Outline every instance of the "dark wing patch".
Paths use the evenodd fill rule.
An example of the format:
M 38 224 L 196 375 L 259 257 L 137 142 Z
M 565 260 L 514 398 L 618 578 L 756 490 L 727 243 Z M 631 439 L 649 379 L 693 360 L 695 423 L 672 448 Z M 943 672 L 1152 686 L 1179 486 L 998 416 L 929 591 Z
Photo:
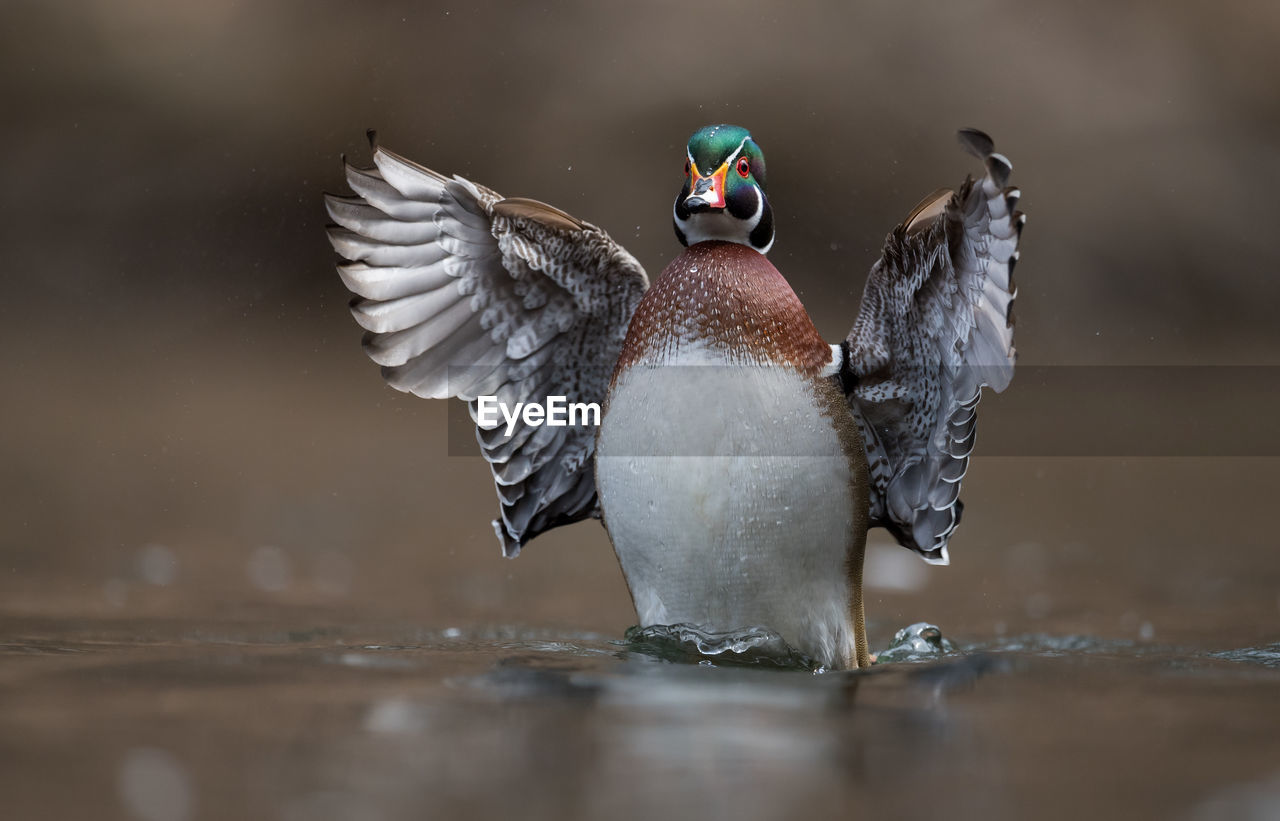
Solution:
M 554 207 L 536 200 L 521 198 L 506 198 L 494 204 L 494 212 L 510 218 L 526 218 L 566 232 L 574 232 L 589 227 L 586 223 Z
M 598 515 L 594 473 L 594 427 L 517 426 L 508 437 L 504 425 L 479 425 L 476 396 L 493 395 L 510 405 L 564 395 L 568 402 L 602 402 L 631 317 L 648 283 L 640 263 L 598 228 L 535 200 L 508 199 L 458 176 L 447 178 L 374 144 L 373 169 L 346 168 L 347 179 L 356 196 L 325 196 L 333 222 L 328 234 L 336 251 L 350 262 L 337 266 L 344 283 L 356 296 L 351 313 L 366 332 L 363 345 L 392 387 L 427 398 L 457 397 L 469 403 L 482 453 L 491 466 L 502 514 L 493 524 L 507 556 L 515 556 L 531 538 L 550 528 Z
M 943 213 L 954 192 L 947 188 L 942 188 L 935 191 L 920 201 L 912 210 L 902 224 L 904 231 L 909 235 L 929 227 L 937 216 Z
M 968 178 L 958 192 L 939 191 L 924 200 L 887 238 L 882 257 L 871 270 L 857 319 L 845 343 L 846 355 L 841 379 L 852 408 L 859 419 L 869 460 L 872 524 L 888 528 L 899 542 L 934 563 L 948 563 L 947 543 L 961 517 L 960 487 L 975 440 L 977 407 L 984 385 L 1001 392 L 1012 378 L 1014 363 L 1012 303 L 1016 292 L 1012 277 L 1024 216 L 1015 210 L 1019 191 L 1005 187 L 1012 167 L 982 131 L 960 131 L 961 144 L 984 160 L 987 173 L 979 182 Z

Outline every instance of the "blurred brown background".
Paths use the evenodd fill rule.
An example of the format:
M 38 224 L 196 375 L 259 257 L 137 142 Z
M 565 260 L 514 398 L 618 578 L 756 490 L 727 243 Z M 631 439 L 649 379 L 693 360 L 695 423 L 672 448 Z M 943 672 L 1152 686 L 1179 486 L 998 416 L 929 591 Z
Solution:
M 323 231 L 322 191 L 342 189 L 340 154 L 366 161 L 365 128 L 376 127 L 387 146 L 444 172 L 458 172 L 507 194 L 539 197 L 609 230 L 655 275 L 677 250 L 669 222 L 687 135 L 699 125 L 728 120 L 751 128 L 767 152 L 779 240 L 772 256 L 832 340 L 846 333 L 883 235 L 926 193 L 977 169 L 952 138 L 957 126 L 982 127 L 1012 160 L 1029 220 L 1019 272 L 1018 345 L 1023 366 L 1280 365 L 1277 263 L 1280 8 L 1273 3 L 786 3 L 486 4 L 88 0 L 79 3 L 9 2 L 0 14 L 5 299 L 0 304 L 0 618 L 83 618 L 88 626 L 127 616 L 301 623 L 514 623 L 621 633 L 633 613 L 602 528 L 590 522 L 543 536 L 516 561 L 503 562 L 488 524 L 496 504 L 483 461 L 448 456 L 444 407 L 389 390 L 363 355 Z M 968 509 L 946 570 L 904 565 L 905 551 L 871 554 L 873 644 L 906 622 L 929 618 L 963 639 L 1039 630 L 1238 646 L 1275 636 L 1280 592 L 1272 519 L 1275 459 L 1118 453 L 1055 459 L 1005 448 L 974 462 L 964 493 Z M 1185 395 L 1117 398 L 1084 380 L 1048 408 L 1027 404 L 1033 380 L 984 403 L 983 436 L 1026 442 L 1068 419 L 1236 430 L 1242 413 L 1276 451 L 1254 404 L 1183 379 Z M 1276 402 L 1273 370 L 1247 370 L 1253 397 Z

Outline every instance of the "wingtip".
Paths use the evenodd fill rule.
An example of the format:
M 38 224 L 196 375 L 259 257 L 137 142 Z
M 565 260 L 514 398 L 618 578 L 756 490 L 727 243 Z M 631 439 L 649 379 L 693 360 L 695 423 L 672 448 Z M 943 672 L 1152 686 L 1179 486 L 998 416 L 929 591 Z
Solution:
M 340 200 L 341 195 L 334 194 L 329 192 L 323 192 L 322 196 L 323 202 L 327 215 L 336 222 L 336 218 L 334 215 L 334 203 Z M 326 232 L 329 232 L 331 228 L 338 227 L 332 223 L 326 226 Z
M 944 543 L 940 548 L 924 553 L 917 554 L 927 563 L 937 566 L 947 566 L 950 564 L 948 548 Z
M 957 138 L 964 149 L 979 159 L 985 159 L 994 152 L 994 143 L 991 137 L 981 130 L 970 128 L 963 128 L 957 131 Z
M 957 133 L 957 137 L 962 147 L 969 153 L 983 161 L 988 174 L 999 188 L 1004 188 L 1013 169 L 1012 163 L 1002 154 L 995 152 L 994 143 L 991 137 L 984 132 L 971 128 L 962 128 Z
M 521 550 L 522 546 L 519 540 L 515 538 L 510 534 L 501 518 L 492 520 L 491 524 L 498 539 L 501 545 L 504 558 L 514 558 L 518 556 Z
M 991 153 L 986 157 L 985 162 L 988 173 L 998 187 L 1003 188 L 1007 185 L 1008 179 L 1013 169 L 1012 163 L 1004 155 L 997 153 Z
M 341 244 L 344 234 L 349 234 L 349 229 L 346 229 L 339 225 L 331 223 L 325 226 L 326 236 L 334 251 L 341 255 L 343 254 Z
M 378 148 L 378 133 L 376 129 L 370 128 L 366 130 L 366 137 L 372 150 L 376 152 Z

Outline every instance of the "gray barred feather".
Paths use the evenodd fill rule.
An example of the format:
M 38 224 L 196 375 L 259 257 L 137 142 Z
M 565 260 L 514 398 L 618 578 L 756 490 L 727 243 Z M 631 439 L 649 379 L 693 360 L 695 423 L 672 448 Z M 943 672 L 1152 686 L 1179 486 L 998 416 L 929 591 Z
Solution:
M 346 168 L 347 181 L 356 196 L 326 196 L 332 247 L 350 262 L 337 267 L 344 283 L 356 296 L 350 310 L 365 332 L 364 347 L 394 388 L 428 398 L 457 397 L 467 402 L 475 421 L 478 395 L 495 395 L 508 406 L 563 395 L 570 402 L 603 402 L 632 315 L 649 281 L 639 263 L 600 229 L 535 200 L 509 199 L 460 177 L 447 178 L 373 144 L 373 169 Z M 493 524 L 506 556 L 514 556 L 534 536 L 556 526 L 598 515 L 594 470 L 594 427 L 519 426 L 507 437 L 504 424 L 486 429 L 477 422 L 477 439 L 494 475 L 502 515 Z
M 961 517 L 960 487 L 976 437 L 976 408 L 984 386 L 1001 392 L 1012 379 L 1015 360 L 1012 307 L 1016 292 L 1012 278 L 1024 216 L 1016 210 L 1019 191 L 1005 187 L 1012 167 L 1007 158 L 995 153 L 991 138 L 980 132 L 966 129 L 959 134 L 962 145 L 985 163 L 986 175 L 976 182 L 968 178 L 958 192 L 940 191 L 925 199 L 888 238 L 867 282 L 859 315 L 848 337 L 842 378 L 851 407 L 859 421 L 868 456 L 871 485 L 871 523 L 889 529 L 903 546 L 914 550 L 931 563 L 948 563 L 947 544 Z

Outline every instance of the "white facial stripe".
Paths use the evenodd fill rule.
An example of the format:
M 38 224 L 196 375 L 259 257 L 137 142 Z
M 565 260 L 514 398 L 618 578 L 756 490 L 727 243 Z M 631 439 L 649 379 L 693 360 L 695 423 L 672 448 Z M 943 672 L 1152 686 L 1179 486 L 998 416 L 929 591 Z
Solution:
M 758 226 L 763 216 L 764 204 L 764 195 L 757 184 L 754 188 L 757 194 L 757 207 L 755 212 L 751 219 L 747 233 L 747 240 L 746 244 L 750 245 L 750 235 Z M 771 248 L 776 236 L 771 236 L 768 243 L 762 248 L 757 250 L 766 255 Z
M 745 137 L 739 145 L 726 161 L 727 164 L 732 165 L 735 159 L 743 149 L 745 147 L 745 143 L 749 137 Z
M 753 190 L 755 190 L 757 198 L 757 206 L 755 211 L 749 221 L 751 230 L 753 230 L 758 226 L 763 214 L 764 197 L 758 186 L 753 185 Z
M 746 244 L 750 245 L 750 235 L 758 227 L 763 216 L 765 198 L 763 192 L 757 184 L 753 186 L 757 194 L 757 208 L 750 222 L 747 234 Z M 771 232 L 769 239 L 765 246 L 758 249 L 762 254 L 767 254 L 771 249 L 776 237 L 776 233 Z

